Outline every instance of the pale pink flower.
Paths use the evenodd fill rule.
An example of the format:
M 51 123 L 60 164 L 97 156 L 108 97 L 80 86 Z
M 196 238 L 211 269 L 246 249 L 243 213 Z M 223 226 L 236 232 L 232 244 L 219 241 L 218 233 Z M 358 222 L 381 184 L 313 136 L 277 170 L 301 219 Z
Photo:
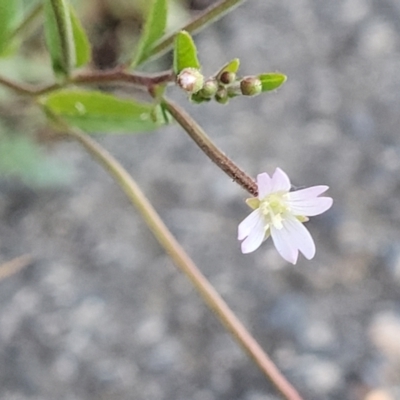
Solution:
M 291 185 L 289 177 L 278 167 L 271 178 L 267 173 L 262 173 L 257 176 L 258 197 L 247 200 L 248 205 L 255 210 L 238 225 L 238 239 L 242 240 L 241 249 L 243 253 L 249 253 L 255 251 L 270 235 L 278 252 L 284 259 L 293 264 L 297 262 L 299 250 L 307 259 L 312 259 L 315 254 L 315 244 L 308 230 L 304 227 L 303 222 L 308 221 L 308 217 L 323 213 L 332 206 L 333 200 L 329 197 L 317 197 L 327 190 L 329 186 L 315 186 L 295 191 L 290 191 Z

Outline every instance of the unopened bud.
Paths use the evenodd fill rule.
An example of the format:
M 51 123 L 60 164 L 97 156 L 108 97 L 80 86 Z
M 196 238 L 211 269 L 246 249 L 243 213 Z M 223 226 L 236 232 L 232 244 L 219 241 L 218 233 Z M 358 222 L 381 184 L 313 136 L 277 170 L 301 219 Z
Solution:
M 203 97 L 206 98 L 210 98 L 215 95 L 218 89 L 218 85 L 215 79 L 211 79 L 206 80 L 199 94 Z
M 218 103 L 222 104 L 226 104 L 227 103 L 229 99 L 228 95 L 228 91 L 224 87 L 220 87 L 216 93 L 215 95 L 215 99 Z
M 200 71 L 194 68 L 186 68 L 181 71 L 177 77 L 177 84 L 185 91 L 189 93 L 195 93 L 202 89 L 204 81 L 204 78 Z
M 225 71 L 221 73 L 219 77 L 219 81 L 223 84 L 228 85 L 232 83 L 236 80 L 236 74 L 233 72 L 227 71 Z
M 240 85 L 241 93 L 246 96 L 254 96 L 260 94 L 262 91 L 262 84 L 261 80 L 256 77 L 249 76 L 251 77 L 246 77 L 241 80 Z

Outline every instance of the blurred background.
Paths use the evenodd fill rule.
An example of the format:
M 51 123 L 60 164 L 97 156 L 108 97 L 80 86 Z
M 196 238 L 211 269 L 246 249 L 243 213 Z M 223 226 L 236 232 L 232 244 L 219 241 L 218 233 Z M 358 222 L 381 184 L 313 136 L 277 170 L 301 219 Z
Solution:
M 97 139 L 130 171 L 180 242 L 295 387 L 308 400 L 400 400 L 400 26 L 400 3 L 396 0 L 250 0 L 195 37 L 205 75 L 212 74 L 233 57 L 241 58 L 241 75 L 280 71 L 289 77 L 282 89 L 256 98 L 236 98 L 226 106 L 215 104 L 191 105 L 177 89 L 172 88 L 169 95 L 184 106 L 218 145 L 251 175 L 281 167 L 296 186 L 328 185 L 335 204 L 331 210 L 306 224 L 316 241 L 317 255 L 311 262 L 301 257 L 296 267 L 283 262 L 269 241 L 253 254 L 242 256 L 236 236 L 238 223 L 250 212 L 243 201 L 249 196 L 206 158 L 177 124 L 143 135 L 101 137 Z M 175 268 L 115 183 L 77 144 L 55 142 L 43 124 L 43 117 L 25 100 L 0 87 L 0 264 L 27 253 L 33 260 L 24 270 L 0 281 L 0 398 L 7 400 L 277 400 L 273 388 L 221 326 L 185 278 Z M 132 0 L 75 2 L 83 23 L 94 46 L 93 62 L 102 69 L 114 66 L 137 39 L 148 3 Z M 45 52 L 40 19 L 16 56 L 0 59 L 0 75 L 31 83 L 51 82 L 50 62 Z M 180 26 L 212 1 L 171 1 L 171 28 Z M 150 67 L 154 70 L 170 68 L 169 56 Z

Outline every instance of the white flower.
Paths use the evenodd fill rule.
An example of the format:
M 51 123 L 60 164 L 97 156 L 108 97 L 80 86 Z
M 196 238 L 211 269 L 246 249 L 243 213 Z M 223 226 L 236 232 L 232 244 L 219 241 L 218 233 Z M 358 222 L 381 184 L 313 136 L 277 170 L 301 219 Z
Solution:
M 246 254 L 255 251 L 270 235 L 277 250 L 284 259 L 293 264 L 297 262 L 299 250 L 307 259 L 312 259 L 315 254 L 315 244 L 308 230 L 304 227 L 303 222 L 308 221 L 308 217 L 323 213 L 332 206 L 333 200 L 329 197 L 317 197 L 327 190 L 329 186 L 315 186 L 290 192 L 291 184 L 287 175 L 278 167 L 271 178 L 267 173 L 257 175 L 258 197 L 247 200 L 248 205 L 255 210 L 238 225 L 238 239 L 244 241 L 240 244 L 242 252 Z

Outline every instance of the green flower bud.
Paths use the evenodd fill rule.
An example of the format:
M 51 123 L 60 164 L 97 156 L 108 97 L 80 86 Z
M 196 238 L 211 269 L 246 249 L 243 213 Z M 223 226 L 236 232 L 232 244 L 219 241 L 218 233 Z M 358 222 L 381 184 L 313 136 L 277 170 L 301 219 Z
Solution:
M 204 77 L 198 69 L 192 68 L 184 68 L 178 75 L 176 81 L 179 87 L 180 87 L 185 91 L 189 93 L 196 93 L 202 89 L 204 81 Z
M 218 89 L 218 85 L 215 79 L 211 78 L 205 81 L 203 86 L 200 92 L 199 93 L 202 97 L 206 98 L 210 98 L 214 96 L 216 93 Z
M 222 87 L 220 87 L 216 93 L 214 98 L 215 98 L 216 101 L 221 104 L 225 104 L 229 101 L 228 92 L 226 88 Z
M 260 94 L 262 91 L 262 84 L 261 80 L 256 77 L 250 76 L 251 77 L 246 77 L 241 80 L 240 85 L 241 93 L 246 96 L 254 96 Z

